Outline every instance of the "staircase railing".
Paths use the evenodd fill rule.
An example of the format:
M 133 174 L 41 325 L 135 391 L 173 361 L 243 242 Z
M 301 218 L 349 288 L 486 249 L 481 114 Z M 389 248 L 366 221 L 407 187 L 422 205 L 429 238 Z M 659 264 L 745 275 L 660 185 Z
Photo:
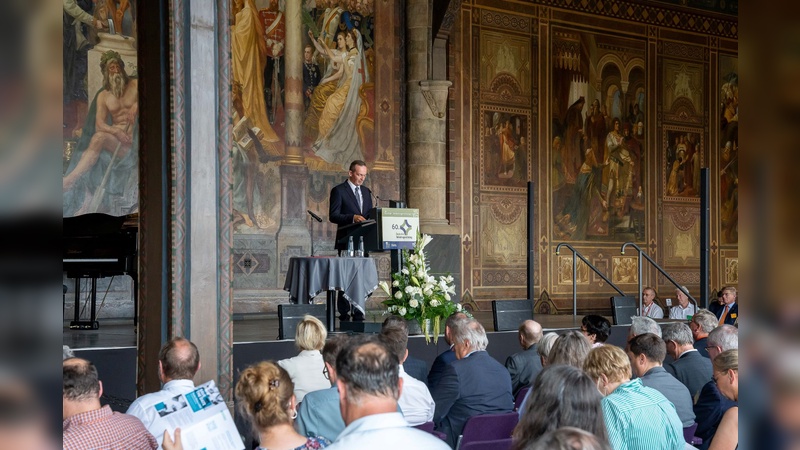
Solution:
M 596 273 L 621 295 L 625 297 L 625 293 L 619 288 L 584 257 L 584 256 L 568 243 L 559 243 L 556 248 L 555 253 L 559 256 L 561 247 L 566 247 L 571 250 L 573 254 L 572 262 L 573 300 L 573 317 L 577 316 L 577 261 L 576 257 L 581 259 L 587 266 L 590 269 Z
M 657 270 L 664 276 L 678 289 L 685 293 L 690 300 L 695 306 L 695 311 L 700 307 L 696 299 L 686 290 L 679 284 L 666 272 L 648 255 L 636 244 L 632 242 L 625 242 L 621 248 L 621 254 L 624 255 L 626 247 L 631 246 L 635 248 L 638 252 L 638 281 L 639 303 L 639 311 L 643 311 L 643 303 L 641 295 L 642 289 L 642 256 Z

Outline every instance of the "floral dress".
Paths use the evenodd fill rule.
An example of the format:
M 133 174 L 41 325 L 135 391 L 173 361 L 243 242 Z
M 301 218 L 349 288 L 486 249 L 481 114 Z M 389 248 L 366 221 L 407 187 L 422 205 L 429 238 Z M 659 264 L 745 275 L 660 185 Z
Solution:
M 330 445 L 331 441 L 323 437 L 320 436 L 316 437 L 308 437 L 306 443 L 292 450 L 315 450 L 324 448 Z M 258 446 L 256 450 L 269 450 L 269 449 Z

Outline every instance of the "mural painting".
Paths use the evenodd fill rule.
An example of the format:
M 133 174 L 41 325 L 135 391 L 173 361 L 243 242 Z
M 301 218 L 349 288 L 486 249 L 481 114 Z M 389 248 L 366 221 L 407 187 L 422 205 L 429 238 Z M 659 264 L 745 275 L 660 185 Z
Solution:
M 529 145 L 530 139 L 529 118 L 527 112 L 499 109 L 494 110 L 484 110 L 482 116 L 482 127 L 483 135 L 481 143 L 482 183 L 483 187 L 501 187 L 524 188 L 529 178 L 528 163 Z
M 721 229 L 720 237 L 722 244 L 738 244 L 738 97 L 738 58 L 724 55 L 720 57 L 720 78 L 719 82 L 721 87 L 720 100 L 720 169 L 720 207 Z
M 344 174 L 351 161 L 358 159 L 367 161 L 370 166 L 375 162 L 373 129 L 374 85 L 371 80 L 374 63 L 373 38 L 373 1 L 332 0 L 303 3 L 302 14 L 303 51 L 297 55 L 287 54 L 285 50 L 287 20 L 284 14 L 284 2 L 276 0 L 234 0 L 233 5 L 231 38 L 234 139 L 234 182 L 235 232 L 243 233 L 277 232 L 280 220 L 280 181 L 278 167 L 285 152 L 286 116 L 284 107 L 286 96 L 285 70 L 286 60 L 303 61 L 302 94 L 305 111 L 302 123 L 304 157 L 310 170 Z
M 674 199 L 688 199 L 699 200 L 700 184 L 700 170 L 703 165 L 705 152 L 703 148 L 703 136 L 700 130 L 686 128 L 665 126 L 662 144 L 665 156 L 662 173 L 662 186 L 665 198 Z
M 554 63 L 553 74 L 552 172 L 553 188 L 554 231 L 556 239 L 616 241 L 644 239 L 644 188 L 643 175 L 645 104 L 644 48 L 640 42 L 612 37 L 555 29 L 553 40 Z
M 65 217 L 97 212 L 120 216 L 138 211 L 138 94 L 135 8 L 126 0 L 115 1 L 65 0 L 63 17 L 64 83 L 64 137 L 63 213 Z

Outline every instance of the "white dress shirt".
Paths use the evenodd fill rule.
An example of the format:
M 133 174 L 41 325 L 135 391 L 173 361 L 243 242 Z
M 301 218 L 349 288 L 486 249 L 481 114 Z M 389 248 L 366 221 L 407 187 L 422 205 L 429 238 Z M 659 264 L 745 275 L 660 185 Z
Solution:
M 683 308 L 679 305 L 674 306 L 670 309 L 670 313 L 669 318 L 672 319 L 678 319 L 683 320 L 687 319 L 687 315 L 694 315 L 696 311 L 695 307 L 692 303 L 688 303 L 686 308 Z
M 163 439 L 165 420 L 156 420 L 160 418 L 156 406 L 159 404 L 180 395 L 188 393 L 194 390 L 195 386 L 192 380 L 172 380 L 163 385 L 162 390 L 141 396 L 131 404 L 126 413 L 134 416 L 140 419 L 149 432 L 156 438 L 160 449 Z
M 412 377 L 405 372 L 401 363 L 399 367 L 399 376 L 404 380 L 401 395 L 398 402 L 406 421 L 413 426 L 432 421 L 435 408 L 435 404 L 428 388 L 423 382 Z
M 297 402 L 301 402 L 307 393 L 323 389 L 327 389 L 331 387 L 330 381 L 324 376 L 323 371 L 324 363 L 320 351 L 316 350 L 303 350 L 295 357 L 278 361 L 278 365 L 282 367 L 287 371 L 295 386 L 294 393 Z
M 376 414 L 363 417 L 349 424 L 332 445 L 326 448 L 330 450 L 406 450 L 410 449 L 419 450 L 451 450 L 449 446 L 442 440 L 429 433 L 410 427 L 400 412 Z
M 647 306 L 643 306 L 644 313 L 640 315 L 656 319 L 663 319 L 663 309 L 657 304 L 654 302 Z

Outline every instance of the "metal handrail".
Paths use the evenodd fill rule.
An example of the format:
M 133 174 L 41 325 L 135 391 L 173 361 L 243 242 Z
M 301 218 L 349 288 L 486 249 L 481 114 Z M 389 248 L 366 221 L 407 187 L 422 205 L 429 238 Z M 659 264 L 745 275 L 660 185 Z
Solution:
M 569 244 L 565 243 L 559 243 L 556 248 L 555 253 L 559 256 L 561 247 L 564 246 L 570 249 L 573 253 L 573 269 L 572 273 L 573 283 L 573 317 L 577 316 L 577 273 L 576 268 L 577 263 L 576 256 L 582 260 L 586 265 L 603 279 L 621 295 L 626 296 L 622 290 L 621 290 L 610 280 L 594 266 L 579 252 Z
M 643 301 L 641 296 L 642 288 L 642 256 L 646 259 L 678 289 L 685 293 L 690 300 L 695 306 L 695 312 L 700 307 L 696 299 L 686 290 L 680 285 L 668 274 L 648 255 L 636 244 L 632 242 L 625 242 L 621 248 L 621 254 L 624 255 L 627 246 L 632 246 L 637 250 L 639 255 L 638 262 L 638 281 L 639 303 L 639 309 L 640 315 L 643 311 Z

